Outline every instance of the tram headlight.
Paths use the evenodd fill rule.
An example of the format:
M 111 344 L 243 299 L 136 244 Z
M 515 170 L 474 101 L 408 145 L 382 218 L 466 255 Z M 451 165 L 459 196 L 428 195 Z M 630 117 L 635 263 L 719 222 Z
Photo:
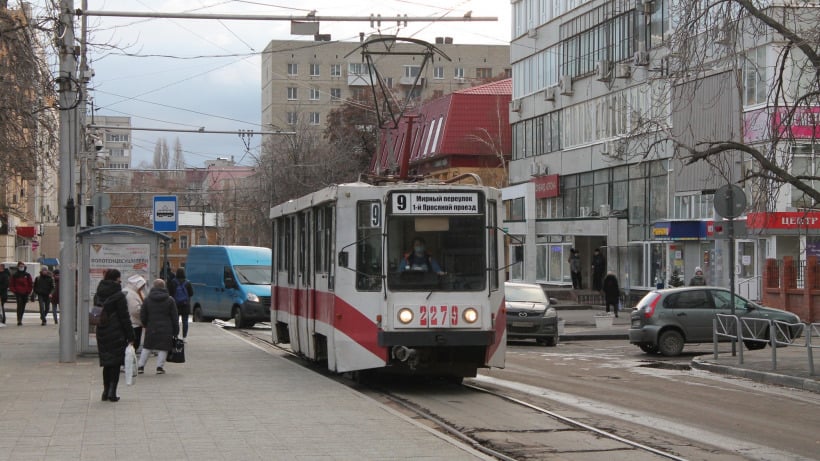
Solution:
M 405 324 L 409 324 L 413 319 L 414 315 L 412 310 L 408 308 L 403 308 L 398 311 L 398 319 L 401 323 Z
M 478 319 L 478 313 L 476 309 L 472 308 L 468 308 L 463 311 L 463 318 L 466 322 L 471 324 L 476 322 Z

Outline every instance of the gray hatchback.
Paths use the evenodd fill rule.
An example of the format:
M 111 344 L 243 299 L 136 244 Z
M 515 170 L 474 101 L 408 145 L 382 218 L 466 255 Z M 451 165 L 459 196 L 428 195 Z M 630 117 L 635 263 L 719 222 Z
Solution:
M 699 286 L 658 290 L 652 291 L 643 297 L 631 315 L 631 324 L 628 332 L 630 343 L 636 345 L 647 353 L 660 353 L 666 356 L 675 356 L 681 353 L 685 343 L 698 343 L 711 342 L 713 338 L 713 320 L 716 314 L 731 314 L 731 294 L 729 290 L 718 287 Z M 792 339 L 799 337 L 802 331 L 800 320 L 795 314 L 781 310 L 760 306 L 735 294 L 735 315 L 742 318 L 755 318 L 777 320 L 793 324 L 788 330 Z M 766 343 L 757 341 L 745 341 L 746 347 L 750 349 L 764 348 Z M 762 331 L 756 332 L 755 337 L 761 339 L 769 338 L 768 326 Z
M 507 335 L 508 339 L 521 339 L 534 338 L 538 344 L 549 346 L 556 346 L 559 340 L 557 311 L 551 306 L 552 300 L 547 298 L 540 285 L 527 283 L 505 282 L 505 289 Z

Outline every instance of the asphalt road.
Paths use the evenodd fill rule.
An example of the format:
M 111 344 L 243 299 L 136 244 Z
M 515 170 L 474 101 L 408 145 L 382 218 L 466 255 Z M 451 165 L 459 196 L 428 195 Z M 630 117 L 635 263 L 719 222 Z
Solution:
M 509 343 L 506 369 L 482 370 L 478 381 L 511 389 L 532 399 L 548 401 L 563 411 L 589 419 L 593 424 L 618 428 L 625 434 L 645 434 L 661 444 L 691 443 L 716 450 L 707 459 L 733 459 L 738 456 L 744 459 L 817 459 L 820 452 L 820 394 L 771 386 L 691 369 L 687 365 L 695 355 L 711 353 L 711 344 L 687 346 L 682 356 L 673 358 L 646 355 L 625 341 L 599 341 L 562 342 L 555 349 L 538 346 L 531 342 Z M 726 344 L 721 346 L 728 354 L 730 346 Z

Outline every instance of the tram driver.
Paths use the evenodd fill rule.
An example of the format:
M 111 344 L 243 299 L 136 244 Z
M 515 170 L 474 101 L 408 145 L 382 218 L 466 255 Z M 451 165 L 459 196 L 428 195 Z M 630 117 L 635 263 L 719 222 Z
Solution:
M 405 254 L 401 262 L 399 269 L 400 272 L 433 272 L 439 275 L 444 275 L 445 273 L 439 264 L 426 250 L 425 240 L 419 236 L 413 239 L 413 249 Z

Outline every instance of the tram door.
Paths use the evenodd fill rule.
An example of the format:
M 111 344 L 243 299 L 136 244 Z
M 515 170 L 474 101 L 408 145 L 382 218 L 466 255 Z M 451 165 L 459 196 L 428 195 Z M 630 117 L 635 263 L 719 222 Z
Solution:
M 296 301 L 297 313 L 297 324 L 299 349 L 306 357 L 314 357 L 312 334 L 314 330 L 315 314 L 315 307 L 314 300 L 315 290 L 313 286 L 313 272 L 311 263 L 312 259 L 311 230 L 312 216 L 310 210 L 298 214 L 297 229 L 297 297 Z

